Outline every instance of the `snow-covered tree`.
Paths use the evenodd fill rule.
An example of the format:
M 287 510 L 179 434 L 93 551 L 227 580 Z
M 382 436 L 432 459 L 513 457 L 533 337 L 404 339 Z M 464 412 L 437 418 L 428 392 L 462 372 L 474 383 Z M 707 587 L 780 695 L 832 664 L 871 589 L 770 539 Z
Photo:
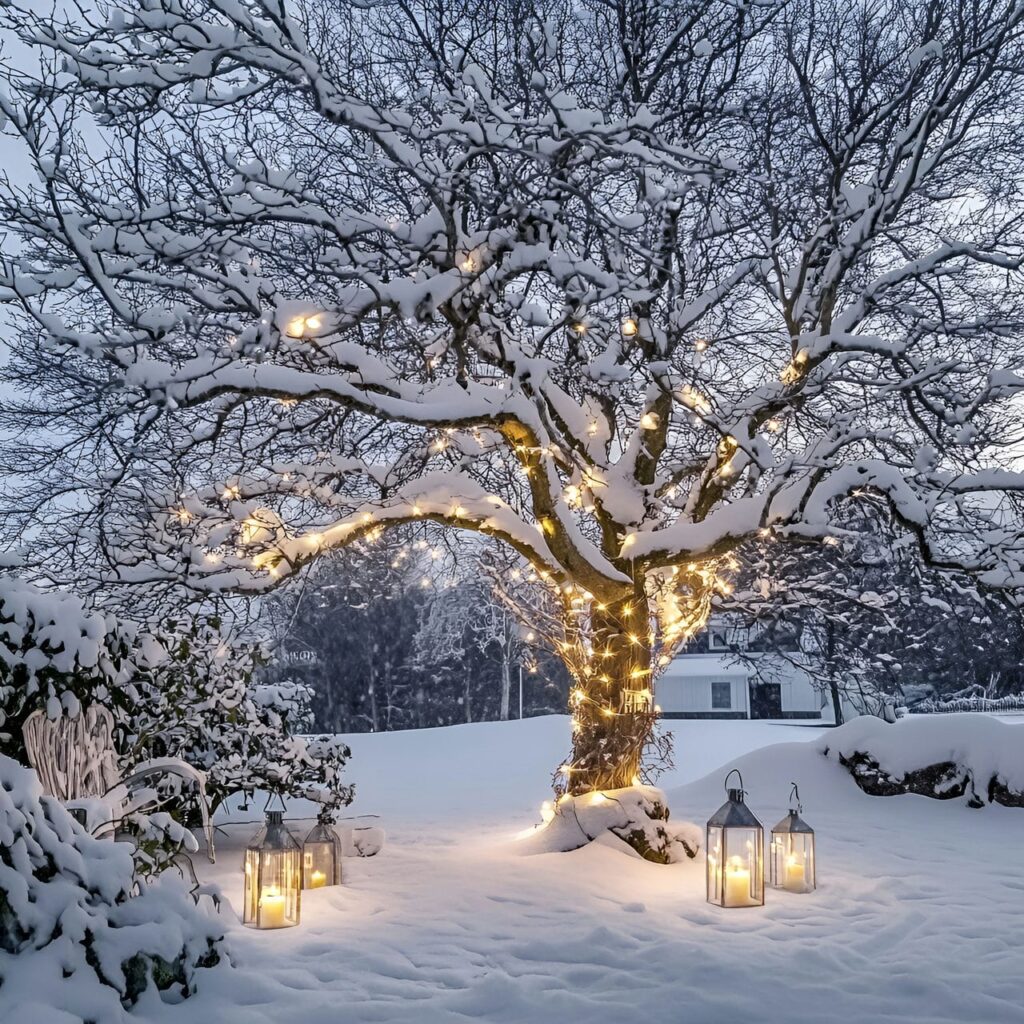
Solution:
M 101 551 L 121 580 L 260 593 L 294 576 L 321 553 L 417 520 L 484 534 L 514 548 L 560 604 L 576 728 L 564 775 L 571 793 L 631 784 L 653 724 L 652 681 L 659 662 L 705 621 L 713 592 L 729 588 L 731 553 L 760 532 L 804 542 L 828 539 L 835 502 L 857 488 L 880 495 L 930 563 L 963 568 L 1002 588 L 1024 583 L 1019 510 L 1024 478 L 1008 460 L 1020 437 L 1021 207 L 1023 7 L 1017 0 L 734 3 L 730 0 L 333 4 L 314 0 L 114 0 L 101 15 L 60 26 L 19 0 L 7 0 L 0 18 L 41 56 L 39 74 L 9 71 L 0 98 L 9 144 L 22 147 L 39 176 L 31 186 L 3 188 L 2 217 L 18 250 L 0 265 L 0 293 L 22 310 L 11 375 L 30 397 L 14 411 L 20 430 L 61 426 L 60 449 L 24 444 L 11 469 L 38 471 L 50 490 L 7 503 L 10 529 L 42 524 L 49 544 Z
M 838 723 L 842 723 L 844 701 L 863 714 L 880 714 L 919 693 L 957 691 L 970 684 L 996 697 L 1019 685 L 1022 615 L 1002 591 L 982 587 L 968 574 L 933 569 L 922 563 L 915 545 L 899 537 L 896 524 L 881 500 L 864 493 L 845 504 L 828 545 L 779 545 L 770 538 L 744 548 L 733 594 L 717 599 L 717 607 L 746 621 L 756 637 L 751 654 L 736 653 L 757 671 L 771 674 L 775 660 L 761 658 L 760 651 L 772 651 L 778 658 L 797 661 L 830 696 Z
M 271 678 L 300 674 L 314 690 L 313 708 L 316 727 L 326 732 L 383 731 L 439 722 L 421 719 L 421 695 L 410 668 L 422 605 L 433 593 L 433 584 L 420 562 L 432 564 L 425 540 L 396 529 L 375 543 L 359 542 L 322 560 L 304 577 L 301 586 L 284 590 L 267 604 L 268 615 L 277 621 L 274 660 L 269 669 Z M 307 663 L 300 660 L 303 653 L 309 654 Z

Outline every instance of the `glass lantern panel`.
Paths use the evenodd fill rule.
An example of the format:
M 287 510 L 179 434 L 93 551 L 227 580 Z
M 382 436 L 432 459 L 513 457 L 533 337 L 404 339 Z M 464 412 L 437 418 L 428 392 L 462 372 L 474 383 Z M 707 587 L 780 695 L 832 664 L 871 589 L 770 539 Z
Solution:
M 328 840 L 322 841 L 307 841 L 303 845 L 303 888 L 312 889 L 341 883 L 341 867 L 335 843 Z
M 744 827 L 708 827 L 707 893 L 709 901 L 723 907 L 759 906 L 763 904 L 764 867 L 763 862 L 763 834 L 761 829 Z
M 251 848 L 246 850 L 244 869 L 243 924 L 256 924 L 258 912 L 259 877 L 260 865 L 260 850 Z
M 773 887 L 799 893 L 813 892 L 816 885 L 816 875 L 814 837 L 812 833 L 773 833 L 771 843 L 769 877 Z
M 300 855 L 298 848 L 283 850 L 259 850 L 258 854 L 260 859 L 259 894 L 257 900 L 257 927 L 262 929 L 284 927 L 298 924 L 299 918 L 301 884 Z
M 722 828 L 709 826 L 707 830 L 706 851 L 706 897 L 708 901 L 717 905 L 722 905 L 722 873 L 721 868 L 722 860 L 721 856 L 722 848 Z

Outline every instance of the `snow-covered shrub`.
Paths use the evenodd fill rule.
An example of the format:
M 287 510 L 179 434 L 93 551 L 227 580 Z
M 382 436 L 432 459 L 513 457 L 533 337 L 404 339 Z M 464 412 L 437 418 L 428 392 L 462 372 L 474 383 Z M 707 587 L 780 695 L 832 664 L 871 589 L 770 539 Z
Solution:
M 20 1010 L 27 1019 L 47 1020 L 51 998 L 73 1005 L 87 1020 L 111 1017 L 111 1004 L 132 1005 L 151 984 L 168 998 L 179 999 L 194 992 L 199 969 L 213 967 L 225 959 L 220 924 L 196 905 L 182 882 L 172 871 L 151 885 L 137 886 L 128 845 L 95 839 L 82 830 L 58 801 L 43 795 L 35 774 L 0 755 L 0 958 L 8 961 L 3 972 L 3 1005 Z
M 869 794 L 883 796 L 913 793 L 939 799 L 965 798 L 970 806 L 981 807 L 990 802 L 1024 807 L 1024 748 L 1017 728 L 985 715 L 907 717 L 891 724 L 876 717 L 861 717 L 827 734 L 818 742 L 821 751 L 847 768 L 860 788 Z
M 700 827 L 688 822 L 669 823 L 669 813 L 664 793 L 654 787 L 635 786 L 622 789 L 589 793 L 574 797 L 566 794 L 553 803 L 546 803 L 542 809 L 546 822 L 524 839 L 524 849 L 530 852 L 561 852 L 577 849 L 607 832 L 615 836 L 646 859 L 659 863 L 671 863 L 694 858 L 702 844 L 703 833 Z
M 80 598 L 62 593 L 47 593 L 26 582 L 10 577 L 0 579 L 0 752 L 25 763 L 22 724 L 36 707 L 52 716 L 77 714 L 84 705 L 101 704 L 114 715 L 116 755 L 122 772 L 155 757 L 177 757 L 207 773 L 207 792 L 214 807 L 233 793 L 264 789 L 316 801 L 328 812 L 349 804 L 353 790 L 342 783 L 342 771 L 349 755 L 348 747 L 334 737 L 307 737 L 300 734 L 309 726 L 311 690 L 289 680 L 266 686 L 255 682 L 255 672 L 265 659 L 258 646 L 235 643 L 216 616 L 166 621 L 152 630 L 91 611 Z
M 227 643 L 217 619 L 197 620 L 180 627 L 172 623 L 160 643 L 165 655 L 140 684 L 145 698 L 132 716 L 131 761 L 168 756 L 180 758 L 205 773 L 207 791 L 214 809 L 230 795 L 265 790 L 312 800 L 329 813 L 352 802 L 352 788 L 342 783 L 342 771 L 351 752 L 337 737 L 300 735 L 309 726 L 312 691 L 303 684 L 285 681 L 270 685 L 257 683 L 253 676 L 265 657 L 257 646 Z
M 135 660 L 151 653 L 151 642 L 138 636 L 136 627 L 88 609 L 80 598 L 66 593 L 47 593 L 14 576 L 0 577 L 0 752 L 24 761 L 25 753 L 21 729 L 27 717 L 38 708 L 55 718 L 62 713 L 75 716 L 83 705 L 95 702 L 111 708 L 118 725 L 123 725 L 137 697 L 131 683 L 137 671 Z

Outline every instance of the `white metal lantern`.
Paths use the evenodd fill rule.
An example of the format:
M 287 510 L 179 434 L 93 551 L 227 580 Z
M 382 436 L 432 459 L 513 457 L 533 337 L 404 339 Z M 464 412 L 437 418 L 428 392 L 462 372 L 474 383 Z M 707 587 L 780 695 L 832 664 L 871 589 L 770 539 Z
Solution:
M 321 817 L 303 841 L 303 889 L 310 889 L 342 884 L 342 846 L 341 841 L 328 818 Z
M 812 892 L 816 887 L 815 831 L 801 818 L 802 811 L 797 784 L 793 782 L 790 796 L 791 806 L 787 815 L 772 830 L 769 863 L 769 883 L 772 887 L 798 893 Z
M 745 804 L 742 777 L 738 770 L 732 769 L 726 777 L 725 784 L 728 799 L 708 821 L 706 836 L 706 881 L 708 902 L 723 907 L 760 906 L 764 904 L 764 862 L 763 855 L 764 835 L 761 823 Z M 739 778 L 739 788 L 729 788 L 729 779 L 734 772 Z
M 272 929 L 298 925 L 300 918 L 302 853 L 297 842 L 284 825 L 282 811 L 268 809 L 264 827 L 246 847 L 245 862 L 243 924 L 260 929 Z

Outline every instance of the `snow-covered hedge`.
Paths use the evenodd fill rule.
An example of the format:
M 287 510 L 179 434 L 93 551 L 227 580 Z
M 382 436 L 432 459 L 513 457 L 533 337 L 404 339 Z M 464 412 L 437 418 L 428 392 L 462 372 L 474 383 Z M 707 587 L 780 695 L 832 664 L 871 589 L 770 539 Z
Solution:
M 646 859 L 660 863 L 671 863 L 695 857 L 702 843 L 703 833 L 699 827 L 687 822 L 670 822 L 665 794 L 652 786 L 636 786 L 622 789 L 591 793 L 575 797 L 564 795 L 555 803 L 543 806 L 545 822 L 522 840 L 524 852 L 533 853 L 570 851 L 583 846 L 604 834 L 615 836 Z
M 59 1019 L 58 1006 L 74 1006 L 84 1020 L 116 1020 L 121 1006 L 132 1006 L 148 988 L 176 1001 L 194 992 L 201 970 L 226 962 L 219 922 L 196 905 L 178 876 L 170 872 L 151 885 L 137 887 L 129 845 L 96 839 L 83 832 L 59 802 L 43 795 L 35 773 L 0 755 L 0 1020 L 10 1015 L 40 1022 Z
M 891 724 L 872 716 L 859 717 L 819 739 L 820 750 L 849 769 L 860 788 L 872 795 L 915 793 L 940 799 L 964 797 L 971 806 L 980 807 L 992 802 L 1024 808 L 1024 729 L 985 715 L 907 717 Z
M 972 712 L 991 712 L 1024 710 L 1024 694 L 1004 696 L 1000 698 L 972 697 L 958 697 L 946 700 L 929 699 L 921 701 L 909 709 L 911 714 L 938 714 Z

